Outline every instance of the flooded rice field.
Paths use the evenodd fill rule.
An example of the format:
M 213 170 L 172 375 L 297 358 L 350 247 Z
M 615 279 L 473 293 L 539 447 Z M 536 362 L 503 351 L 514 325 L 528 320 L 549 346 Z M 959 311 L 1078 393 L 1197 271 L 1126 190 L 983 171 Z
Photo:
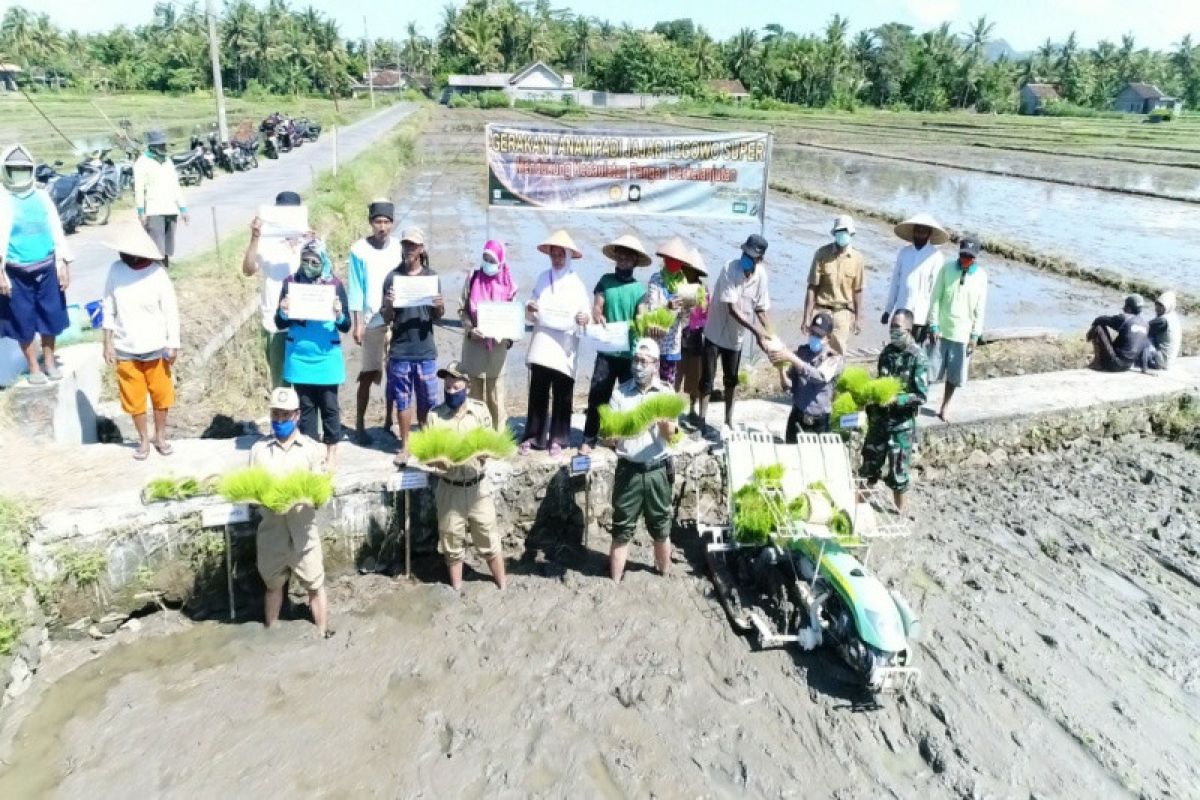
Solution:
M 733 632 L 712 595 L 694 533 L 681 529 L 672 577 L 636 568 L 619 587 L 604 577 L 606 539 L 584 548 L 546 532 L 512 557 L 510 589 L 500 594 L 482 574 L 471 574 L 461 597 L 440 584 L 410 585 L 373 575 L 344 579 L 331 590 L 335 638 L 317 642 L 308 623 L 294 620 L 271 632 L 253 624 L 193 623 L 172 613 L 147 617 L 142 636 L 98 643 L 57 643 L 44 679 L 0 717 L 0 798 L 218 797 L 287 794 L 309 797 L 906 797 L 1173 798 L 1193 796 L 1200 777 L 1196 754 L 1200 707 L 1200 610 L 1197 486 L 1200 455 L 1160 440 L 1128 438 L 1118 442 L 1083 442 L 1058 454 L 1013 457 L 993 467 L 926 476 L 914 486 L 915 537 L 875 549 L 870 564 L 914 602 L 925 631 L 914 662 L 923 670 L 918 688 L 875 704 L 841 683 L 826 656 L 759 650 Z M 649 563 L 648 544 L 638 542 L 632 561 Z

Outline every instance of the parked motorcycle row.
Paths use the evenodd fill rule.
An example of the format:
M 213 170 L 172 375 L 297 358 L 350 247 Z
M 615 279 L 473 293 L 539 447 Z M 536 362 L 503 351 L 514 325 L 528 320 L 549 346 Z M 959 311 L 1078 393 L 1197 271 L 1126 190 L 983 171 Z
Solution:
M 110 157 L 111 148 L 94 150 L 77 164 L 75 172 L 62 172 L 63 161 L 38 165 L 35 171 L 36 182 L 47 190 L 57 207 L 66 233 L 73 233 L 81 225 L 106 225 L 109 219 L 113 203 L 123 194 L 133 189 L 133 165 L 139 145 L 129 140 L 120 161 Z M 321 132 L 320 124 L 305 118 L 291 119 L 276 113 L 263 120 L 257 133 L 221 142 L 215 126 L 205 135 L 193 131 L 187 151 L 170 155 L 182 186 L 196 186 L 206 179 L 213 179 L 218 169 L 228 173 L 243 172 L 257 167 L 260 147 L 267 158 L 275 159 L 308 141 L 316 142 Z

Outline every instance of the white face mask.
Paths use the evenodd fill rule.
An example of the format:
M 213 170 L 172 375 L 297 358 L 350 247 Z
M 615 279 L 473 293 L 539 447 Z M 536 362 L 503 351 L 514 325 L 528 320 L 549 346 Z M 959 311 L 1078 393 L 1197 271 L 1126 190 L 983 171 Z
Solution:
M 485 275 L 490 277 L 498 274 L 500 268 L 499 264 L 488 261 L 485 259 L 480 261 L 480 269 Z

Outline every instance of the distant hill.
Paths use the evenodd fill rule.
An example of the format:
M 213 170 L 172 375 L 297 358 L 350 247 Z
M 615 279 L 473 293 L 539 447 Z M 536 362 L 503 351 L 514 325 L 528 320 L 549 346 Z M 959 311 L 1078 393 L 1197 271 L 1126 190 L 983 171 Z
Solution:
M 1003 54 L 1010 62 L 1014 62 L 1022 60 L 1028 57 L 1029 53 L 1019 52 L 1012 48 L 1006 40 L 1002 39 L 998 39 L 988 43 L 985 49 L 986 58 L 990 61 L 998 60 Z

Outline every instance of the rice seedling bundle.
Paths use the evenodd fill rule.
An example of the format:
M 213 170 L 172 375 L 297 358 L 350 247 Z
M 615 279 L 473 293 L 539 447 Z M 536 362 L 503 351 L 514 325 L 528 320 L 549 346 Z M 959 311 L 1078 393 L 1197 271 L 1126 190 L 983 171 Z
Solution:
M 496 431 L 489 427 L 479 427 L 463 432 L 446 427 L 431 427 L 412 434 L 409 441 L 409 449 L 415 459 L 424 463 L 440 462 L 452 465 L 460 465 L 479 456 L 488 456 L 498 458 L 507 458 L 516 452 L 517 445 L 511 430 Z
M 641 435 L 654 423 L 663 420 L 676 420 L 687 408 L 688 402 L 685 397 L 674 393 L 661 392 L 651 394 L 636 407 L 627 411 L 617 411 L 606 405 L 599 406 L 600 426 L 600 437 L 605 438 L 625 439 Z
M 837 394 L 848 393 L 859 403 L 863 391 L 871 379 L 867 370 L 860 366 L 847 366 L 843 372 L 836 385 Z
M 753 472 L 753 480 L 763 488 L 781 488 L 784 472 L 784 467 L 780 464 L 775 464 L 755 468 Z
M 278 513 L 285 513 L 297 505 L 310 505 L 316 508 L 323 506 L 333 495 L 332 478 L 328 475 L 305 470 L 299 470 L 274 478 L 265 495 L 261 499 L 261 504 Z
M 262 504 L 261 498 L 265 497 L 274 481 L 273 476 L 265 468 L 252 466 L 232 471 L 219 480 L 217 488 L 219 494 L 231 503 L 242 503 L 246 502 Z
M 758 485 L 750 483 L 738 490 L 734 497 L 734 536 L 741 543 L 765 544 L 775 529 L 775 517 L 770 508 L 769 502 Z
M 645 337 L 649 328 L 657 327 L 666 330 L 672 327 L 676 320 L 676 313 L 666 308 L 660 308 L 639 315 L 630 326 L 637 338 Z
M 900 380 L 891 376 L 884 376 L 867 382 L 861 393 L 861 402 L 866 405 L 884 406 L 891 402 L 900 392 L 902 386 Z
M 835 424 L 844 416 L 855 413 L 860 410 L 852 394 L 845 392 L 837 395 L 834 399 L 831 408 L 831 419 Z
M 152 480 L 142 489 L 142 503 L 149 503 L 172 500 L 184 500 L 198 495 L 215 493 L 214 477 L 201 481 L 193 477 L 178 478 L 166 477 L 160 477 Z
M 792 517 L 797 520 L 817 525 L 827 525 L 834 515 L 833 505 L 827 497 L 822 493 L 810 490 L 799 495 L 790 502 L 789 509 Z

